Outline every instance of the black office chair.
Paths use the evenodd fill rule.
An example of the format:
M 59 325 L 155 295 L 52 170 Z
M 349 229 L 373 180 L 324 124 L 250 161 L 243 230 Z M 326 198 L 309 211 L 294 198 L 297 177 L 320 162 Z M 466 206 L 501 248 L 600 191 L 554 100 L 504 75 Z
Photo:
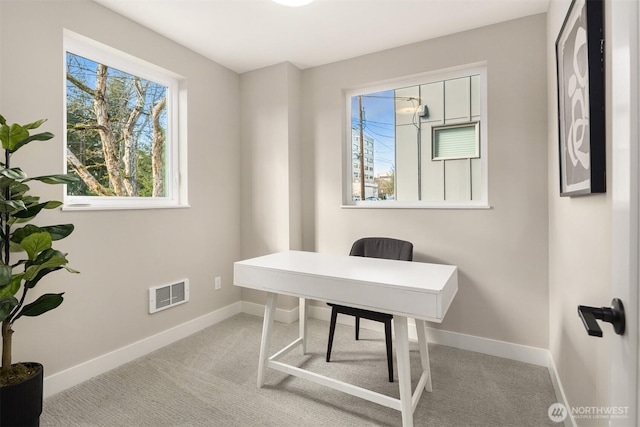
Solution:
M 389 382 L 393 382 L 393 366 L 391 324 L 393 316 L 389 314 L 328 303 L 332 308 L 331 318 L 326 361 L 330 361 L 332 347 L 337 316 L 340 313 L 355 316 L 355 339 L 359 340 L 359 334 L 360 318 L 381 322 L 385 324 L 385 334 L 388 366 Z M 354 256 L 368 257 L 412 261 L 413 255 L 413 244 L 407 241 L 388 238 L 370 237 L 357 240 L 353 245 L 349 255 Z

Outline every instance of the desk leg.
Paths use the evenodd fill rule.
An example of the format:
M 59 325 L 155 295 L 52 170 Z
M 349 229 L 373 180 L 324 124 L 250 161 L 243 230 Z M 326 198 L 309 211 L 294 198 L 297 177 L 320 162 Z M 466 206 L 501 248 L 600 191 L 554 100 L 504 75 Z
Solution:
M 262 335 L 260 350 L 260 354 L 258 371 L 257 386 L 259 388 L 263 387 L 264 381 L 266 363 L 269 357 L 268 350 L 269 352 L 269 345 L 274 319 L 277 300 L 277 293 L 267 293 L 267 298 L 264 315 Z
M 306 298 L 299 298 L 299 335 L 302 339 L 302 355 L 306 355 L 307 341 L 307 323 L 308 301 Z
M 424 320 L 416 319 L 415 320 L 418 340 L 420 352 L 421 362 L 423 372 L 426 372 L 428 376 L 428 379 L 425 385 L 425 389 L 428 393 L 432 391 L 432 383 L 430 367 L 428 348 L 428 342 L 426 336 L 426 325 Z
M 394 316 L 394 328 L 396 343 L 396 351 L 398 371 L 398 376 L 402 418 L 402 423 L 403 427 L 413 427 L 413 414 L 412 399 L 411 380 L 409 350 L 408 337 L 407 318 L 403 316 Z

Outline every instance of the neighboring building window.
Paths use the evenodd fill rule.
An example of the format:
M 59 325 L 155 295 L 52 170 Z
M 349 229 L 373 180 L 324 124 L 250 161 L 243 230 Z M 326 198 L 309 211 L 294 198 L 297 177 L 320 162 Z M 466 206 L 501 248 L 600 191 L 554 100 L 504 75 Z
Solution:
M 186 206 L 186 186 L 179 181 L 185 176 L 186 155 L 183 124 L 180 116 L 186 113 L 179 107 L 181 78 L 175 74 L 111 48 L 70 32 L 65 32 L 66 165 L 68 172 L 80 177 L 78 184 L 66 185 L 65 208 L 140 208 Z
M 360 167 L 360 137 L 354 129 L 352 132 L 352 144 L 354 156 L 354 162 L 352 170 L 353 177 L 352 177 L 354 200 L 361 200 L 360 195 L 361 181 L 366 188 L 365 192 L 370 200 L 374 197 L 377 197 L 378 191 L 374 181 L 373 169 L 371 165 L 373 162 L 373 151 L 374 139 L 364 134 L 363 147 L 364 154 L 363 158 L 364 166 L 364 173 Z M 360 179 L 361 175 L 365 177 L 363 181 Z
M 347 92 L 348 129 L 349 167 L 350 184 L 345 186 L 347 205 L 378 207 L 484 207 L 488 206 L 487 181 L 487 154 L 486 67 L 475 65 L 450 71 L 443 71 L 364 89 Z
M 443 160 L 479 158 L 479 122 L 473 122 L 468 124 L 439 126 L 432 128 L 433 132 L 432 141 L 433 145 L 432 154 L 432 160 Z

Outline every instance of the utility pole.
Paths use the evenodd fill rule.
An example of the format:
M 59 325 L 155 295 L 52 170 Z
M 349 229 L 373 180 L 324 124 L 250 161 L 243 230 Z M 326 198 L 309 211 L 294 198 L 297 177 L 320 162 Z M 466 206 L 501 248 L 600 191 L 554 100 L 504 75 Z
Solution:
M 362 98 L 362 94 L 359 97 L 359 123 L 360 127 L 359 132 L 359 143 L 360 155 L 359 159 L 360 169 L 360 185 L 361 201 L 365 201 L 365 179 L 364 156 L 364 145 L 363 122 L 363 115 Z

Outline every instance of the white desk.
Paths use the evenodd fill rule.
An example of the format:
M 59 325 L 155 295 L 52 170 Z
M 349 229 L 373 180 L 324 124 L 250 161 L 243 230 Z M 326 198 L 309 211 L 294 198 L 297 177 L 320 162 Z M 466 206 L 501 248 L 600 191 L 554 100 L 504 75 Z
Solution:
M 287 251 L 234 263 L 234 285 L 267 292 L 257 383 L 259 388 L 263 386 L 266 367 L 303 378 L 362 398 L 401 411 L 403 427 L 413 427 L 413 412 L 419 400 L 423 390 L 431 391 L 431 382 L 425 321 L 441 322 L 457 291 L 457 270 L 455 266 L 295 251 Z M 304 354 L 306 350 L 306 324 L 307 298 L 393 314 L 400 400 L 280 362 L 278 359 L 300 345 Z M 268 353 L 278 294 L 300 297 L 300 337 L 286 347 L 269 358 Z M 423 371 L 413 396 L 411 389 L 407 321 L 408 317 L 415 318 Z

